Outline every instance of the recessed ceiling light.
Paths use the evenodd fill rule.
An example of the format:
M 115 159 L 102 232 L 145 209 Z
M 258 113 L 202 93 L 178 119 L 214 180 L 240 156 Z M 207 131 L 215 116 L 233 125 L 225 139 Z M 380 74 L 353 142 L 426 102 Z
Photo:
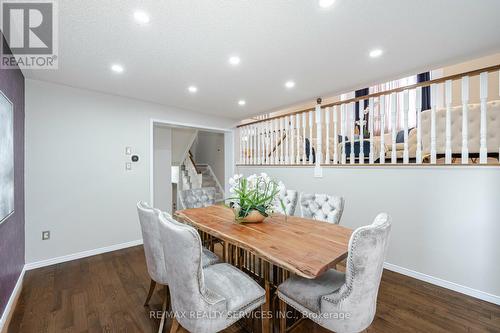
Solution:
M 293 88 L 295 86 L 295 82 L 290 80 L 291 81 L 287 81 L 285 84 L 285 87 L 289 89 Z
M 239 65 L 241 61 L 240 57 L 236 56 L 231 56 L 229 59 L 229 63 L 234 66 Z
M 240 106 L 244 106 L 246 103 L 246 101 L 244 100 L 239 100 L 238 103 Z
M 319 0 L 319 6 L 322 8 L 326 8 L 330 7 L 334 4 L 335 0 Z
M 196 93 L 198 90 L 199 89 L 195 86 L 189 86 L 188 89 L 189 92 L 192 93 Z
M 146 12 L 142 11 L 135 11 L 134 14 L 134 18 L 137 23 L 142 24 L 147 24 L 150 22 L 150 18 L 148 14 Z
M 373 58 L 375 58 L 379 57 L 383 54 L 383 50 L 381 49 L 375 49 L 371 51 L 370 50 L 369 56 Z
M 120 73 L 124 72 L 124 67 L 122 65 L 118 64 L 114 64 L 111 66 L 111 70 L 116 73 Z

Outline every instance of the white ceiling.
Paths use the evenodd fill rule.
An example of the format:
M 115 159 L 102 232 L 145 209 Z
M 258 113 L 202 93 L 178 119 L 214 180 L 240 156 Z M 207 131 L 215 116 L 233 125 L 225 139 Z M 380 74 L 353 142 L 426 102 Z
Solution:
M 500 0 L 339 0 L 328 10 L 320 9 L 316 0 L 176 0 L 163 1 L 142 0 L 59 0 L 59 71 L 26 71 L 27 78 L 38 79 L 120 95 L 196 111 L 239 119 L 292 104 L 340 92 L 388 79 L 500 51 Z M 139 26 L 132 18 L 135 9 L 147 10 L 152 20 L 147 26 Z M 125 66 L 125 72 L 117 76 L 108 69 L 115 61 Z M 378 59 L 368 58 L 369 51 L 378 46 L 386 52 Z M 235 54 L 241 56 L 241 64 L 235 68 L 228 64 L 228 57 Z M 292 78 L 297 83 L 293 90 L 285 89 L 284 82 Z M 194 96 L 187 92 L 188 85 L 196 85 L 199 90 Z M 246 99 L 246 107 L 237 106 L 238 99 Z

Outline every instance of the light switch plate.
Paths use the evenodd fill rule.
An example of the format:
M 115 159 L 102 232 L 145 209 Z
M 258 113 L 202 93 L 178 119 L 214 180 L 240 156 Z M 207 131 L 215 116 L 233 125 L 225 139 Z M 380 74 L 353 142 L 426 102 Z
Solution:
M 127 155 L 131 155 L 132 153 L 132 147 L 128 147 L 128 145 L 125 149 L 125 154 Z
M 42 231 L 42 240 L 49 240 L 50 238 L 50 231 Z
M 132 170 L 132 163 L 128 162 L 126 162 L 126 170 L 128 171 Z

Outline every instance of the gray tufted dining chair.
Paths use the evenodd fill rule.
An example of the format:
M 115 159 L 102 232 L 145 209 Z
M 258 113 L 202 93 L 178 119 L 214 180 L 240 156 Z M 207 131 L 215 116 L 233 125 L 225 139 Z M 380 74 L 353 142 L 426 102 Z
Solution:
M 225 263 L 216 264 L 203 268 L 201 256 L 202 249 L 200 236 L 195 229 L 189 226 L 175 223 L 164 215 L 160 215 L 160 233 L 164 249 L 167 272 L 172 300 L 172 310 L 178 314 L 188 314 L 175 317 L 170 332 L 175 332 L 179 324 L 191 333 L 207 333 L 218 332 L 228 327 L 250 312 L 259 307 L 265 302 L 265 291 L 255 281 L 235 267 Z
M 143 243 L 148 273 L 151 279 L 149 291 L 144 306 L 147 306 L 157 284 L 165 286 L 164 291 L 163 308 L 165 312 L 168 302 L 168 282 L 165 264 L 164 254 L 159 233 L 159 215 L 170 215 L 157 209 L 150 207 L 146 202 L 138 202 L 137 208 L 143 239 Z M 203 247 L 202 258 L 203 266 L 208 266 L 219 262 L 219 258 L 213 253 Z M 164 317 L 160 324 L 160 333 L 163 327 Z
M 292 190 L 286 190 L 286 192 L 278 197 L 280 198 L 274 202 L 273 205 L 275 212 L 283 214 L 290 216 L 294 215 L 298 199 L 298 191 Z M 280 201 L 279 199 L 281 199 L 286 209 L 285 211 L 284 211 Z
M 344 208 L 345 199 L 342 197 L 333 196 L 325 194 L 309 194 L 301 193 L 300 200 L 301 212 L 301 216 L 305 218 L 310 218 L 321 221 L 337 224 L 339 224 Z
M 299 311 L 304 315 L 318 324 L 330 330 L 340 333 L 360 332 L 369 327 L 375 315 L 377 296 L 383 270 L 383 266 L 391 227 L 390 217 L 384 213 L 380 213 L 371 225 L 361 227 L 355 230 L 351 236 L 349 244 L 349 251 L 347 259 L 346 273 L 341 272 L 331 269 L 316 279 L 310 279 L 294 276 L 287 280 L 278 287 L 278 297 L 283 301 Z
M 180 196 L 181 205 L 183 209 L 192 208 L 198 208 L 210 206 L 215 204 L 216 191 L 215 187 L 201 187 L 203 188 L 185 190 L 181 191 Z

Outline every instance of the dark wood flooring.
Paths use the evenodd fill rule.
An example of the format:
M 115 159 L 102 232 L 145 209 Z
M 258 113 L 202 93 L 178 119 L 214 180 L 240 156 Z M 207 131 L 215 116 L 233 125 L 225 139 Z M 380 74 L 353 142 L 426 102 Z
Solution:
M 142 245 L 118 251 L 33 270 L 26 273 L 22 292 L 8 329 L 8 333 L 27 332 L 153 332 L 157 331 L 159 320 L 150 317 L 150 311 L 161 309 L 161 300 L 159 291 L 153 296 L 150 307 L 143 307 L 149 284 Z M 377 315 L 368 332 L 500 332 L 500 306 L 485 302 L 389 271 L 384 271 L 378 299 Z M 293 332 L 321 333 L 327 331 L 309 321 L 303 321 Z M 240 333 L 245 331 L 235 325 L 224 332 Z M 170 322 L 167 322 L 165 332 L 169 330 Z

